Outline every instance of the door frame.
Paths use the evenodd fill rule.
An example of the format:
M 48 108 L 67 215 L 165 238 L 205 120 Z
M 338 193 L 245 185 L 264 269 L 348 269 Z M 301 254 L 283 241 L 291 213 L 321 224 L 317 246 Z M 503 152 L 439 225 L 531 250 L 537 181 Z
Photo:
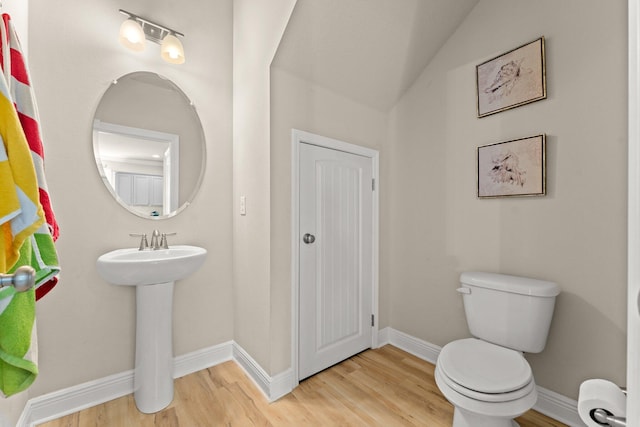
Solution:
M 147 129 L 128 126 L 102 121 L 98 119 L 94 119 L 93 126 L 93 133 L 94 149 L 96 153 L 99 152 L 100 140 L 100 134 L 106 134 L 135 139 L 141 142 L 148 141 L 162 143 L 166 148 L 164 151 L 162 160 L 163 176 L 163 194 L 164 198 L 163 207 L 163 214 L 167 215 L 176 210 L 178 206 L 179 193 L 180 135 Z M 107 187 L 116 199 L 119 199 L 114 185 L 110 185 L 103 169 L 102 163 L 96 157 L 96 161 L 100 173 Z M 107 160 L 116 160 L 122 163 L 134 166 L 138 164 L 146 164 L 137 160 L 129 160 L 121 158 L 113 159 L 106 157 Z M 105 155 L 100 157 L 105 160 Z
M 628 110 L 628 254 L 627 335 L 627 422 L 629 427 L 640 427 L 640 407 L 628 402 L 637 402 L 640 397 L 640 266 L 640 254 L 640 125 L 638 121 L 640 116 L 640 9 L 637 0 L 628 0 L 628 7 Z
M 378 344 L 378 331 L 379 317 L 378 313 L 379 231 L 379 151 L 299 130 L 292 128 L 291 195 L 291 314 L 291 369 L 293 370 L 292 389 L 299 385 L 298 372 L 299 344 L 298 340 L 299 328 L 299 252 L 300 246 L 299 225 L 300 221 L 299 214 L 299 192 L 300 188 L 299 165 L 299 152 L 300 144 L 304 143 L 335 150 L 358 155 L 370 158 L 372 162 L 372 174 L 375 184 L 372 196 L 372 217 L 373 229 L 372 244 L 373 248 L 372 271 L 373 286 L 372 293 L 372 311 L 375 321 L 372 327 L 372 337 L 371 348 L 376 348 Z

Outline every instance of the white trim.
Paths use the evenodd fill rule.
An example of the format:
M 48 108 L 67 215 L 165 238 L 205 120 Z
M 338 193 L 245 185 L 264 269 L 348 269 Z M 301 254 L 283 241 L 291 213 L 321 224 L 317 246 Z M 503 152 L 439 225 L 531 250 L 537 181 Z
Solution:
M 541 413 L 566 424 L 571 427 L 583 427 L 584 425 L 580 419 L 577 409 L 577 401 L 571 399 L 547 389 L 537 386 L 539 395 L 538 400 L 533 409 Z M 379 339 L 381 345 L 390 344 L 431 363 L 435 364 L 441 348 L 438 346 L 396 330 L 390 327 L 387 327 L 379 331 Z
M 295 129 L 292 129 L 291 194 L 291 281 L 291 369 L 293 373 L 291 389 L 295 388 L 298 384 L 298 359 L 299 309 L 299 241 L 298 237 L 299 219 L 299 145 L 304 143 L 358 155 L 370 158 L 372 162 L 372 175 L 375 182 L 375 189 L 372 194 L 373 224 L 373 235 L 372 244 L 373 248 L 372 273 L 373 282 L 372 303 L 372 313 L 376 320 L 372 330 L 371 348 L 378 348 L 378 329 L 379 315 L 378 310 L 379 278 L 378 274 L 379 262 L 379 190 L 380 186 L 379 171 L 379 151 L 361 146 Z
M 270 378 L 270 391 L 268 397 L 269 401 L 272 402 L 290 393 L 293 389 L 292 385 L 296 376 L 291 368 L 275 376 Z
M 583 427 L 584 423 L 582 422 L 578 413 L 577 406 L 578 402 L 565 396 L 539 386 L 537 386 L 538 392 L 538 400 L 533 409 L 541 413 L 566 424 L 571 427 Z
M 299 332 L 298 316 L 299 296 L 299 260 L 300 242 L 298 238 L 298 232 L 300 224 L 298 211 L 299 203 L 299 145 L 298 141 L 299 137 L 298 131 L 294 129 L 292 133 L 291 182 L 291 262 L 291 357 L 291 368 L 295 374 L 291 385 L 292 389 L 298 386 L 299 382 L 298 374 L 298 352 L 299 346 L 298 342 Z
M 195 351 L 175 358 L 174 365 L 174 369 L 173 378 L 179 378 L 194 373 L 233 359 L 233 342 L 231 341 L 225 343 Z
M 627 402 L 640 402 L 640 315 L 639 311 L 640 279 L 640 265 L 638 261 L 640 254 L 640 124 L 637 119 L 640 115 L 640 9 L 637 0 L 628 0 L 628 7 L 628 154 L 628 256 L 627 347 Z M 626 417 L 628 427 L 640 427 L 640 405 L 628 404 Z
M 384 336 L 388 337 L 387 343 L 416 356 L 433 364 L 435 364 L 441 349 L 441 347 L 434 345 L 422 340 L 389 327 L 383 329 Z
M 117 374 L 64 389 L 31 399 L 27 403 L 22 415 L 18 421 L 17 427 L 29 427 L 89 408 L 108 401 L 113 400 L 132 393 L 134 388 L 134 372 L 132 370 Z
M 287 394 L 293 389 L 291 385 L 292 384 L 293 370 L 289 369 L 273 377 L 269 376 L 259 364 L 240 346 L 234 342 L 233 345 L 233 358 L 243 369 L 263 393 L 269 402 L 272 402 Z

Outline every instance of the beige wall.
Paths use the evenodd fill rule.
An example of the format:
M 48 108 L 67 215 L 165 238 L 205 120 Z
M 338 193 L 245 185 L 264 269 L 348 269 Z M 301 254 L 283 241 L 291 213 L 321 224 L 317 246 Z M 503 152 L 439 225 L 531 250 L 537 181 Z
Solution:
M 30 65 L 43 127 L 48 185 L 62 232 L 57 244 L 62 270 L 59 286 L 37 304 L 40 362 L 40 375 L 30 391 L 31 397 L 132 369 L 134 365 L 135 289 L 109 285 L 98 277 L 94 264 L 100 254 L 116 248 L 136 246 L 137 242 L 127 234 L 134 232 L 151 232 L 154 228 L 177 233 L 172 242 L 199 245 L 209 250 L 207 261 L 200 271 L 176 285 L 174 313 L 174 349 L 177 356 L 233 339 L 231 247 L 232 243 L 230 206 L 231 201 L 232 23 L 232 0 L 165 2 L 131 1 L 119 5 L 113 2 L 69 0 L 62 3 L 30 0 Z M 137 70 L 153 71 L 174 80 L 196 104 L 207 141 L 207 169 L 202 187 L 191 206 L 175 218 L 159 221 L 145 220 L 132 215 L 114 201 L 100 179 L 93 157 L 91 135 L 93 114 L 102 95 L 113 79 Z M 150 43 L 142 54 L 131 52 L 118 44 L 118 29 L 125 16 L 117 12 L 121 7 L 185 32 L 186 64 L 179 66 L 167 64 L 159 57 L 159 46 Z
M 272 0 L 265 2 L 250 0 L 234 0 L 233 5 L 233 44 L 234 60 L 233 105 L 233 265 L 235 340 L 270 374 L 280 373 L 272 369 L 272 316 L 280 317 L 281 313 L 275 313 L 272 304 L 270 276 L 270 197 L 269 128 L 270 107 L 269 102 L 269 67 L 296 0 Z M 239 210 L 240 196 L 246 197 L 246 215 L 241 216 Z M 276 361 L 278 367 L 283 365 Z
M 388 175 L 389 221 L 382 224 L 389 256 L 383 260 L 384 284 L 390 292 L 390 326 L 440 346 L 468 334 L 459 295 L 455 292 L 460 272 L 475 269 L 536 277 L 557 282 L 561 287 L 547 348 L 540 355 L 528 355 L 539 385 L 575 399 L 582 379 L 600 377 L 625 384 L 626 266 L 626 126 L 627 122 L 626 3 L 620 2 L 481 0 L 392 112 L 390 131 L 391 168 Z M 475 66 L 483 61 L 543 35 L 546 39 L 548 99 L 482 119 L 475 118 Z M 542 133 L 547 135 L 547 197 L 479 200 L 475 196 L 475 147 Z

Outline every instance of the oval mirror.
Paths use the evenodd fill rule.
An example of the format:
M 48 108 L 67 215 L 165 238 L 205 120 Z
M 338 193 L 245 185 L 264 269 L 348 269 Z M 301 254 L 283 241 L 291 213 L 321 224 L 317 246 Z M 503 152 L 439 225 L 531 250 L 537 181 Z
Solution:
M 104 183 L 116 200 L 129 211 L 141 217 L 154 219 L 167 218 L 175 215 L 188 206 L 195 196 L 201 184 L 205 168 L 205 139 L 200 120 L 192 103 L 179 87 L 168 79 L 152 72 L 136 72 L 126 75 L 113 82 L 103 96 L 96 110 L 93 125 L 93 145 L 96 164 Z

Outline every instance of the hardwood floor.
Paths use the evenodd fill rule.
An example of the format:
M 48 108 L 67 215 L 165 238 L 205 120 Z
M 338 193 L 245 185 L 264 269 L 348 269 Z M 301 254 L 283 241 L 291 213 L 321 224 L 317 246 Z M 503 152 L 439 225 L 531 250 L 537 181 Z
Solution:
M 273 403 L 269 404 L 260 391 L 235 362 L 230 361 L 176 380 L 174 401 L 164 410 L 155 414 L 142 414 L 136 409 L 132 394 L 41 425 L 39 427 L 121 427 L 155 426 L 178 427 L 240 426 L 412 426 L 451 427 L 453 408 L 439 392 L 433 376 L 434 366 L 395 347 L 388 345 L 378 349 L 365 351 L 304 381 L 290 394 Z M 522 427 L 559 427 L 564 425 L 532 410 L 517 419 Z

